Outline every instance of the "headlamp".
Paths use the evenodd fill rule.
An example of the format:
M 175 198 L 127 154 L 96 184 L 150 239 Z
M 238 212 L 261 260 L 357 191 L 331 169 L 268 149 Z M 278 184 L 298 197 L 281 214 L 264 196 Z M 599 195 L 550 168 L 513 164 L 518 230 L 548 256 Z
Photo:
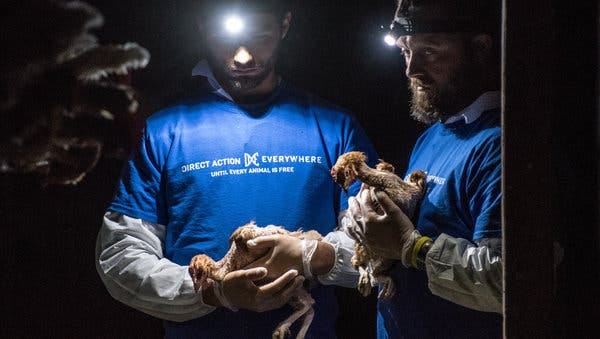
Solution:
M 244 20 L 239 16 L 237 15 L 229 15 L 224 18 L 223 23 L 223 27 L 225 31 L 226 32 L 230 35 L 238 35 L 244 30 L 245 24 Z
M 395 18 L 393 22 L 390 25 L 388 30 L 383 39 L 383 40 L 387 45 L 391 47 L 395 46 L 397 40 L 401 35 L 405 35 L 406 33 L 406 28 L 405 30 L 406 25 L 401 24 L 397 24 L 399 19 L 405 19 L 403 18 Z
M 389 47 L 395 46 L 397 40 L 401 35 L 405 35 L 409 34 L 413 26 L 412 22 L 405 18 L 400 17 L 396 17 L 390 25 L 388 31 L 384 37 L 384 41 Z
M 395 45 L 397 39 L 390 33 L 389 33 L 384 36 L 384 41 L 387 45 L 391 47 Z
M 442 0 L 423 2 L 411 0 L 399 0 L 398 5 L 394 14 L 394 18 L 384 39 L 387 45 L 394 45 L 396 40 L 401 36 L 422 33 L 457 33 L 480 32 L 492 33 L 498 31 L 501 8 L 499 0 L 464 0 L 442 1 Z
M 388 31 L 384 38 L 384 42 L 389 46 L 394 46 L 398 38 L 402 35 L 407 35 L 413 33 L 414 29 L 414 21 L 407 15 L 405 15 L 407 11 L 407 1 L 399 1 L 399 3 L 394 14 L 394 18 L 391 23 Z

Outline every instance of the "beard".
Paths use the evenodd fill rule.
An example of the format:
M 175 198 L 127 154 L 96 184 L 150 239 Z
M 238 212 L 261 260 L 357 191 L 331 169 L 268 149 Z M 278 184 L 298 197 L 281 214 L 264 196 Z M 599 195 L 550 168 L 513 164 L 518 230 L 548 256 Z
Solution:
M 432 87 L 427 91 L 419 91 L 420 82 L 417 80 L 409 80 L 409 86 L 412 95 L 411 100 L 411 117 L 418 121 L 429 125 L 441 120 L 443 112 L 439 107 L 440 97 L 440 89 Z
M 467 104 L 473 90 L 477 85 L 479 71 L 471 60 L 464 60 L 450 75 L 445 83 L 435 83 L 431 80 L 409 79 L 409 87 L 412 93 L 411 100 L 411 117 L 420 122 L 430 125 L 440 121 L 444 121 L 465 107 L 460 105 Z M 419 86 L 424 86 L 427 90 L 419 90 Z
M 226 90 L 237 93 L 243 94 L 257 87 L 264 82 L 274 69 L 275 59 L 275 55 L 271 56 L 266 62 L 253 66 L 259 71 L 257 73 L 249 76 L 241 76 L 235 74 L 235 68 L 233 60 L 219 61 L 208 55 L 207 60 L 215 76 Z
M 259 86 L 269 75 L 272 69 L 274 68 L 269 65 L 261 66 L 260 72 L 254 75 L 250 76 L 237 76 L 229 74 L 225 79 L 230 89 L 235 92 L 245 92 L 253 89 Z

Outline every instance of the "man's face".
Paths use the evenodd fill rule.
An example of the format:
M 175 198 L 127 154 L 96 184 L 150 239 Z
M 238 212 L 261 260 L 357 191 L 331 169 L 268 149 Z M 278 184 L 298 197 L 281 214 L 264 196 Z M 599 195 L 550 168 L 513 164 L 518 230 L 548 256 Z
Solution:
M 205 29 L 208 53 L 207 58 L 215 75 L 221 84 L 233 95 L 245 96 L 246 95 L 261 94 L 261 87 L 264 87 L 265 80 L 274 77 L 274 67 L 280 42 L 289 24 L 289 15 L 281 22 L 275 15 L 262 13 L 243 15 L 244 27 L 238 34 L 229 34 L 223 27 L 223 17 L 217 17 L 214 22 L 209 23 Z
M 413 35 L 400 37 L 396 43 L 403 53 L 406 63 L 406 72 L 412 94 L 412 116 L 417 120 L 429 124 L 445 119 L 466 107 L 474 98 L 472 97 L 474 89 L 478 84 L 479 68 L 473 57 L 466 38 L 459 34 L 422 33 Z

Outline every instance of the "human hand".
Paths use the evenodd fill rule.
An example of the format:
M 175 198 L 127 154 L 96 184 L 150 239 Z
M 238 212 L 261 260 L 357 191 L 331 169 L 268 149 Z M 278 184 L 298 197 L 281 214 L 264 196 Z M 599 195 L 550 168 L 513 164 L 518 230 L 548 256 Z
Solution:
M 276 279 L 289 270 L 295 270 L 304 275 L 302 240 L 296 237 L 285 235 L 269 235 L 255 238 L 247 242 L 249 251 L 263 252 L 267 251 L 266 254 L 246 267 L 244 268 L 265 267 L 268 273 L 265 278 L 266 282 Z
M 349 206 L 348 210 L 351 216 L 356 223 L 356 226 L 350 229 L 352 236 L 363 241 L 369 250 L 373 253 L 384 258 L 401 260 L 404 266 L 409 267 L 413 248 L 416 241 L 420 236 L 411 221 L 393 201 L 388 197 L 386 193 L 364 185 L 356 198 L 352 197 L 349 200 Z
M 226 307 L 234 311 L 238 309 L 245 309 L 257 312 L 263 312 L 279 308 L 286 304 L 295 293 L 298 288 L 303 288 L 304 277 L 298 275 L 298 271 L 294 270 L 289 270 L 276 279 L 269 283 L 259 286 L 255 283 L 267 277 L 267 270 L 261 266 L 256 268 L 238 270 L 227 274 L 221 282 L 213 281 L 212 289 L 208 289 L 202 292 L 206 303 L 216 306 L 221 306 Z

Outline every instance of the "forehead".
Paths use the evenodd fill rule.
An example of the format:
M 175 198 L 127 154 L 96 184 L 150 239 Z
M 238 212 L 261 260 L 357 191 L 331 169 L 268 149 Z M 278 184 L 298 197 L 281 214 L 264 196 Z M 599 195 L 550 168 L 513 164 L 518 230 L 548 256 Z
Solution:
M 408 48 L 412 49 L 425 46 L 430 47 L 435 47 L 437 46 L 442 47 L 459 46 L 463 44 L 464 39 L 463 35 L 456 33 L 418 33 L 418 34 L 402 36 L 399 37 L 396 43 L 398 47 L 403 48 Z
M 210 30 L 221 30 L 226 19 L 233 16 L 236 16 L 243 20 L 247 29 L 256 30 L 272 29 L 278 24 L 278 20 L 274 14 L 265 12 L 252 12 L 246 13 L 239 11 L 233 11 L 228 13 L 226 12 L 220 13 L 210 16 L 206 23 L 206 27 Z

